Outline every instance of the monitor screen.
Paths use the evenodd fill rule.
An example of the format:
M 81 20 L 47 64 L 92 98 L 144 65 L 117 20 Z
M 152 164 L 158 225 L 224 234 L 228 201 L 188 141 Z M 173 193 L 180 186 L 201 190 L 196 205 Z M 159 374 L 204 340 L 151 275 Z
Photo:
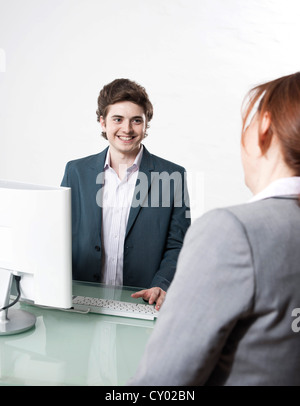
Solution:
M 71 188 L 55 187 L 10 181 L 0 180 L 0 313 L 0 330 L 7 329 L 11 309 L 1 310 L 6 307 L 13 278 L 18 278 L 20 289 L 20 298 L 34 302 L 38 305 L 61 308 L 72 308 L 72 268 L 71 237 Z

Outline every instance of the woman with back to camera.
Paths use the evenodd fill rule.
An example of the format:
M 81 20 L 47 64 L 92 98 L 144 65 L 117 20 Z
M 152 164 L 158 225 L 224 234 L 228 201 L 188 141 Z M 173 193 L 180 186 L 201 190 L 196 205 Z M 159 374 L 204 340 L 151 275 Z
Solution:
M 130 384 L 139 385 L 300 385 L 300 333 L 295 326 L 300 325 L 300 154 L 300 72 L 257 86 L 249 92 L 249 99 L 244 111 L 241 142 L 241 152 L 246 184 L 255 195 L 249 203 L 210 211 L 194 222 L 187 232 L 179 259 L 175 276 L 138 369 Z M 245 125 L 253 114 L 250 124 Z

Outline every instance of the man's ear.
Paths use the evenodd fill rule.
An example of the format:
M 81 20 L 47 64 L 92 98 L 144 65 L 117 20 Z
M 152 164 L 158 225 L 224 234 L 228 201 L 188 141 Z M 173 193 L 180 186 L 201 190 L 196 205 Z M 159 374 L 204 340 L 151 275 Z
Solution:
M 103 130 L 105 130 L 106 127 L 105 120 L 102 115 L 101 117 L 100 115 L 100 123 Z
M 267 151 L 270 145 L 273 133 L 271 126 L 271 116 L 269 112 L 264 112 L 260 120 L 259 133 L 259 145 L 263 154 Z

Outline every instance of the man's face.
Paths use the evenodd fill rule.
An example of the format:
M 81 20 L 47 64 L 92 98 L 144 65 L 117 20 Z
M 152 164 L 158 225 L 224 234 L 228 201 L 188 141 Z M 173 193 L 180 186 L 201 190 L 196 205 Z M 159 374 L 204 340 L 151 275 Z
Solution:
M 125 101 L 109 105 L 108 112 L 105 120 L 101 115 L 100 121 L 103 131 L 105 131 L 111 148 L 116 151 L 132 157 L 137 154 L 139 150 L 141 142 L 145 136 L 147 125 L 145 113 L 142 107 L 129 101 Z

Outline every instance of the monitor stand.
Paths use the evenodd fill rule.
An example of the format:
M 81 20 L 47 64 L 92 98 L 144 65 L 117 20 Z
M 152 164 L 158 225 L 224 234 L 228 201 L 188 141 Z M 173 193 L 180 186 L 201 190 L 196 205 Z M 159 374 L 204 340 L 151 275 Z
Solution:
M 36 317 L 32 314 L 28 312 L 18 309 L 17 310 L 13 309 L 7 309 L 0 312 L 0 335 L 9 335 L 21 333 L 30 329 L 35 325 L 36 321 Z
M 9 335 L 21 333 L 30 329 L 35 325 L 36 321 L 35 315 L 20 309 L 14 309 L 10 307 L 4 310 L 0 310 L 0 335 Z M 0 296 L 0 308 L 2 309 L 9 305 L 12 282 L 13 277 L 12 273 L 6 270 L 0 268 L 0 277 L 1 281 Z

